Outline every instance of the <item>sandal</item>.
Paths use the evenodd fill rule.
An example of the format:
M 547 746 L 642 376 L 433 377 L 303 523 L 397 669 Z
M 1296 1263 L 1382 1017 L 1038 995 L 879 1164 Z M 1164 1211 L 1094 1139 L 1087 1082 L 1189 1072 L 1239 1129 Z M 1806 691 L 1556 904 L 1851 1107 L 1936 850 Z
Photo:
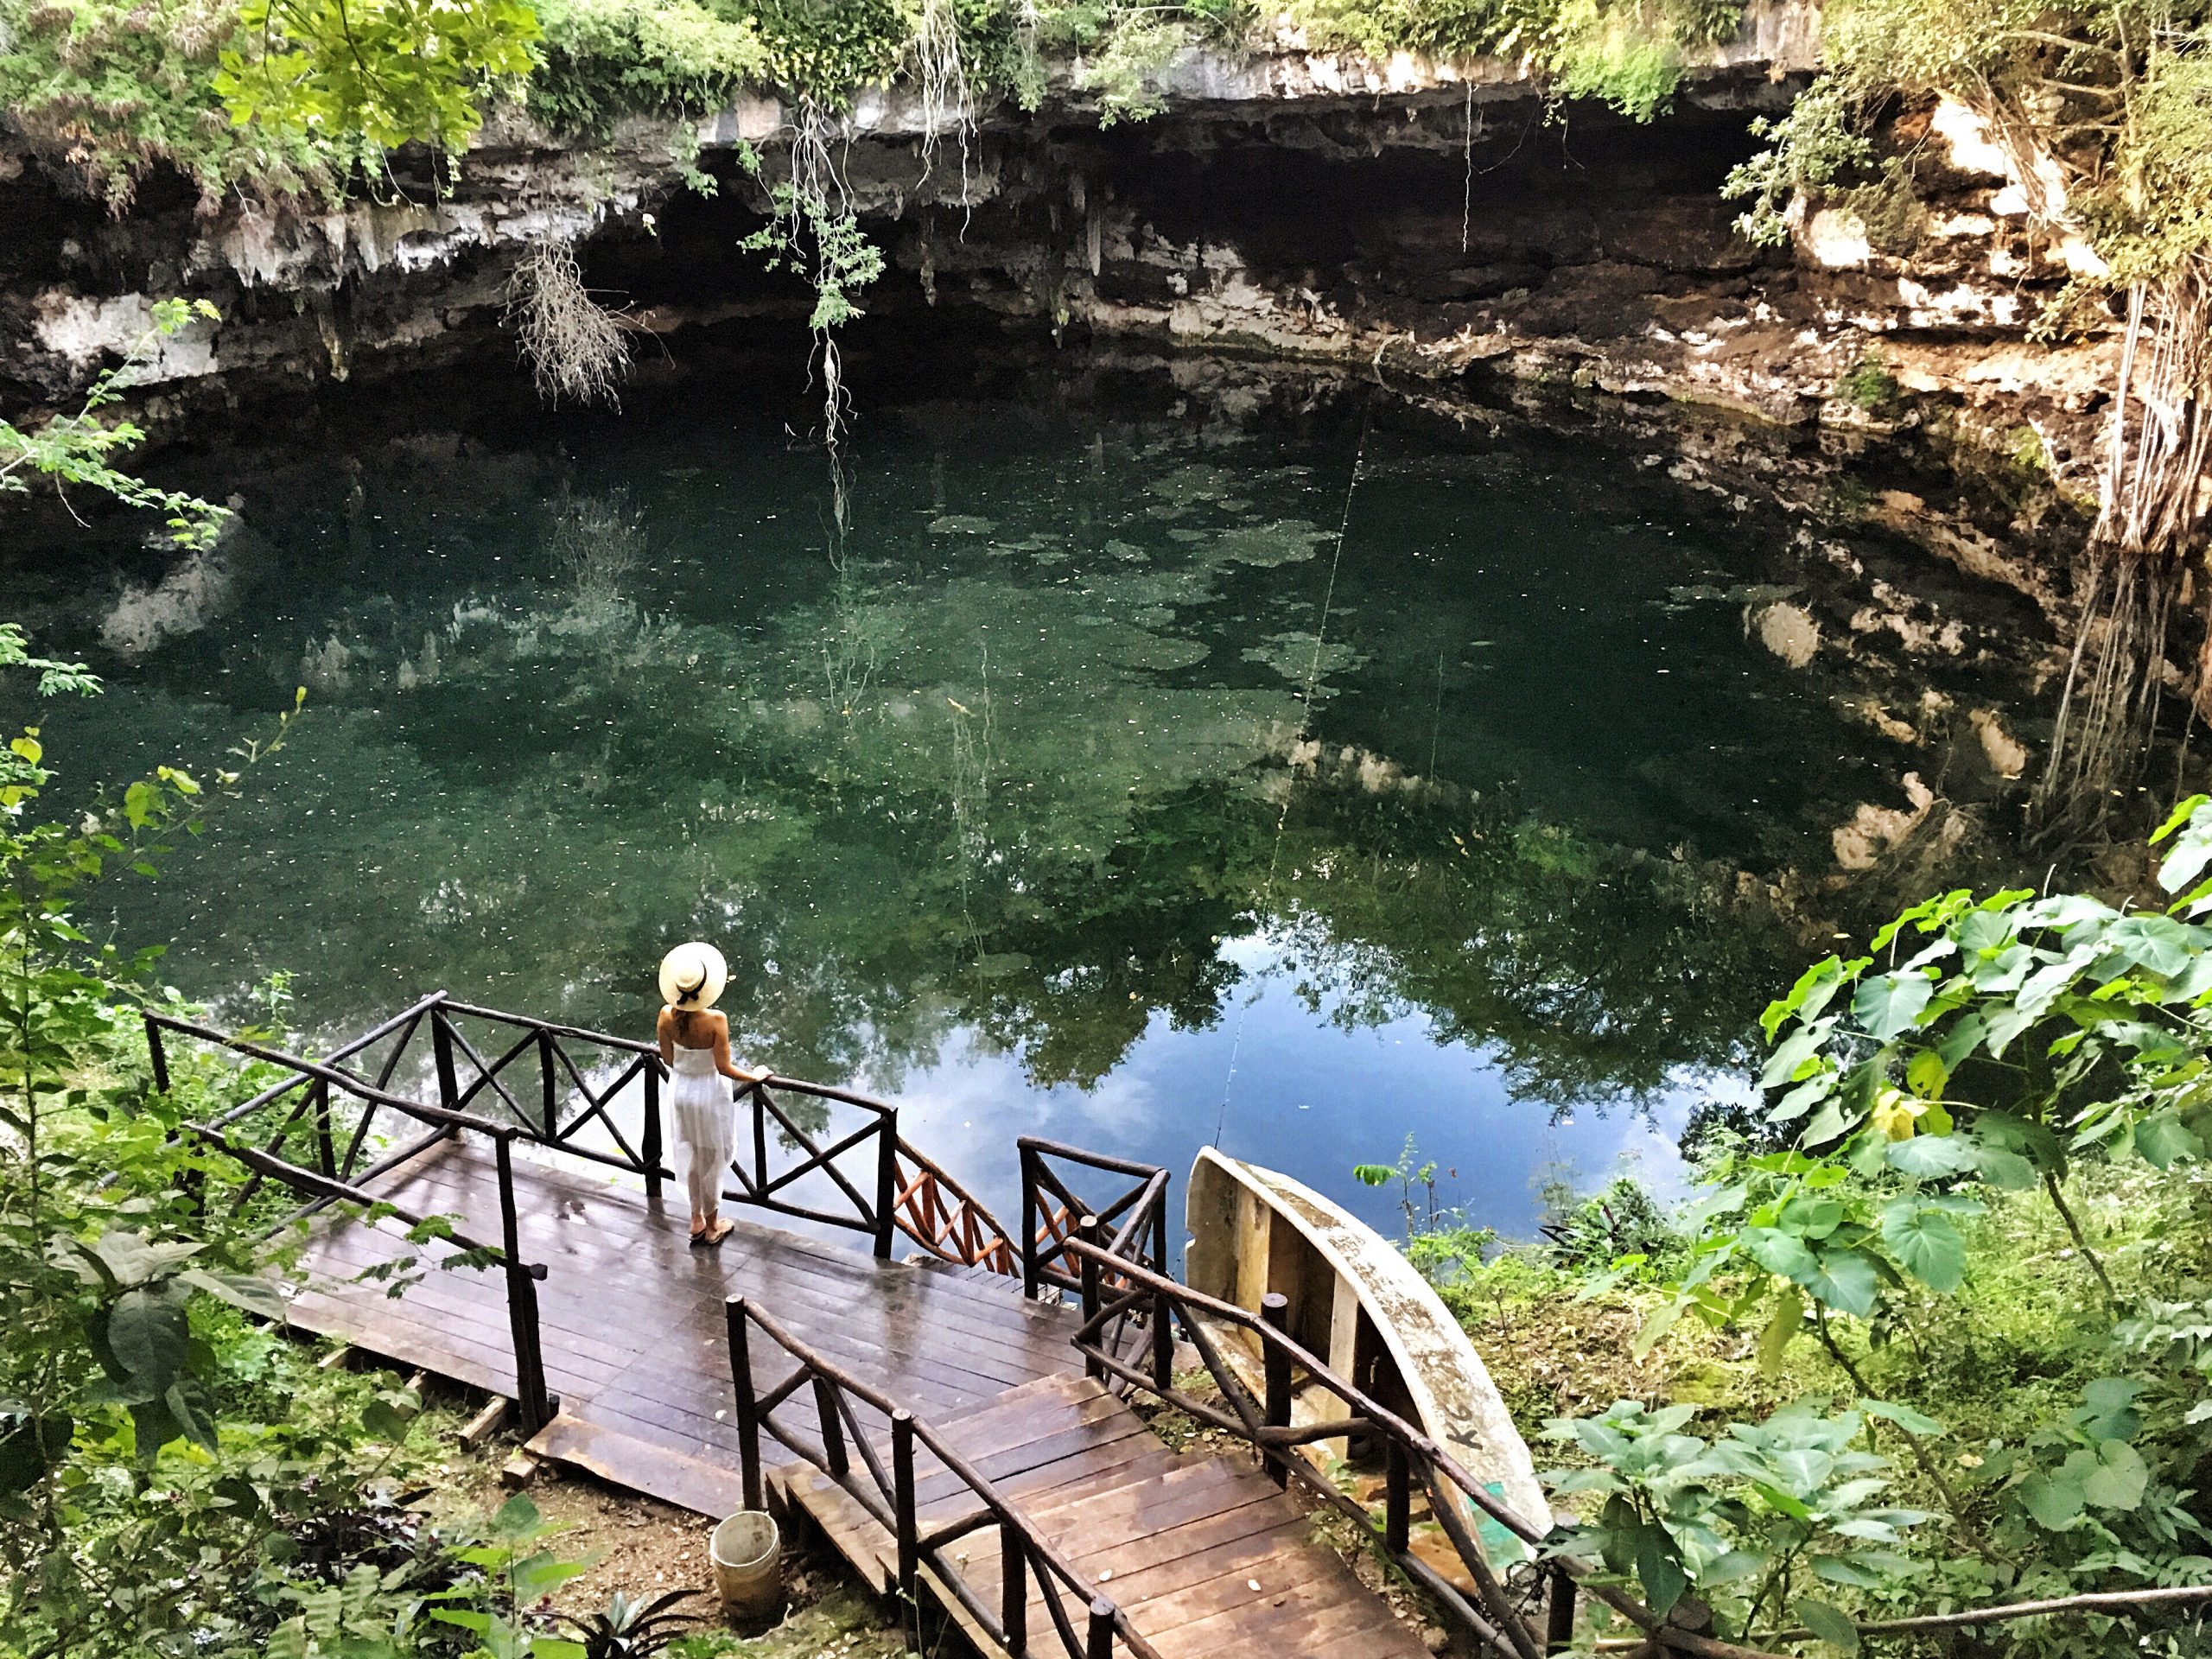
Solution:
M 734 1221 L 728 1218 L 721 1218 L 698 1236 L 698 1242 L 710 1248 L 718 1248 L 730 1235 L 734 1230 Z

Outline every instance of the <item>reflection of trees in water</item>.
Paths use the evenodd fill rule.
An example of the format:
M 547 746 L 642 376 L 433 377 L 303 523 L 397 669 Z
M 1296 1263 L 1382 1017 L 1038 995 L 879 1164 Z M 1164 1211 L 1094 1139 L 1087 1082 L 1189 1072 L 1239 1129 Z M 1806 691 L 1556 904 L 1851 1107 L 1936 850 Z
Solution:
M 1282 940 L 1311 1005 L 1346 1027 L 1427 1012 L 1443 1037 L 1492 1050 L 1517 1092 L 1557 1103 L 1658 1088 L 1672 1067 L 1724 1059 L 1779 971 L 1756 942 L 1758 925 L 1709 905 L 1692 870 L 1611 853 L 1518 819 L 1499 799 L 1472 807 L 1377 762 L 1290 785 L 1273 910 L 1259 913 L 1282 798 L 1285 694 L 1165 685 L 1149 671 L 1071 673 L 1023 629 L 994 649 L 986 695 L 972 619 L 1003 597 L 952 583 L 867 629 L 892 647 L 878 692 L 842 710 L 815 697 L 823 630 L 849 625 L 823 612 L 764 649 L 695 629 L 610 676 L 579 677 L 548 643 L 504 658 L 488 631 L 448 655 L 446 690 L 468 675 L 513 721 L 428 766 L 420 722 L 327 708 L 281 761 L 292 773 L 240 805 L 165 895 L 256 893 L 252 940 L 164 918 L 202 969 L 238 982 L 274 964 L 313 963 L 300 993 L 308 1006 L 368 1011 L 415 995 L 429 971 L 461 994 L 626 1031 L 650 1012 L 649 967 L 672 938 L 696 933 L 722 942 L 734 970 L 723 1005 L 752 1051 L 792 1074 L 896 1081 L 963 1027 L 1018 1057 L 1035 1083 L 1093 1084 L 1120 1062 L 1156 1012 L 1183 1030 L 1212 1026 L 1241 973 L 1222 946 L 1259 928 Z M 291 811 L 307 792 L 424 804 L 404 825 Z M 619 733 L 581 780 L 574 753 L 526 730 L 528 721 Z M 372 883 L 348 880 L 364 831 L 378 838 Z
M 1426 1012 L 1444 1037 L 1491 1050 L 1518 1092 L 1557 1103 L 1657 1089 L 1675 1066 L 1726 1058 L 1775 979 L 1754 920 L 1709 902 L 1694 868 L 1618 854 L 1529 823 L 1497 795 L 1474 805 L 1370 753 L 1332 771 L 1291 751 L 1322 576 L 1302 473 L 1184 463 L 1175 448 L 1134 450 L 1120 489 L 1099 447 L 1079 490 L 1022 477 L 1021 517 L 943 510 L 1006 504 L 936 499 L 912 546 L 848 543 L 843 508 L 832 511 L 827 571 L 726 623 L 641 619 L 630 595 L 656 539 L 627 492 L 563 494 L 539 541 L 538 581 L 351 595 L 315 623 L 347 645 L 347 670 L 270 776 L 157 894 L 144 931 L 188 941 L 174 960 L 202 987 L 246 983 L 272 966 L 302 966 L 302 1006 L 353 1020 L 442 982 L 469 997 L 626 1032 L 650 1020 L 652 964 L 677 937 L 721 941 L 734 969 L 723 1005 L 753 1054 L 791 1073 L 897 1083 L 964 1028 L 1018 1057 L 1036 1083 L 1093 1084 L 1120 1062 L 1156 1014 L 1183 1030 L 1216 1023 L 1242 972 L 1224 945 L 1261 931 L 1282 946 L 1313 1007 L 1348 1027 Z M 103 721 L 140 718 L 164 751 L 219 750 L 230 738 L 220 708 L 129 690 L 105 701 Z M 1443 691 L 1424 652 L 1412 753 L 1433 752 Z M 1321 661 L 1320 727 L 1357 658 Z M 1459 626 L 1446 575 L 1429 596 L 1440 632 Z M 1400 724 L 1368 709 L 1365 741 L 1383 744 Z M 228 923 L 251 897 L 251 928 Z

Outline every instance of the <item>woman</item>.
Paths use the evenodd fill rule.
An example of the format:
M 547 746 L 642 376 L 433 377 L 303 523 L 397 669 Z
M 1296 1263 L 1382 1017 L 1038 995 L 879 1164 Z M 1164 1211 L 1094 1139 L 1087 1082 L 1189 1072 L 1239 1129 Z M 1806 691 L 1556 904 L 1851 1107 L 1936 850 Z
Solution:
M 671 1077 L 670 1101 L 676 1140 L 682 1147 L 691 1205 L 690 1243 L 696 1246 L 718 1246 L 734 1227 L 718 1215 L 722 1175 L 733 1155 L 734 1117 L 731 1096 L 720 1079 L 750 1084 L 768 1076 L 738 1067 L 731 1059 L 727 1017 L 711 1009 L 727 984 L 727 965 L 720 952 L 709 944 L 693 941 L 670 950 L 660 965 L 658 980 L 664 1001 L 656 1026 L 660 1052 Z

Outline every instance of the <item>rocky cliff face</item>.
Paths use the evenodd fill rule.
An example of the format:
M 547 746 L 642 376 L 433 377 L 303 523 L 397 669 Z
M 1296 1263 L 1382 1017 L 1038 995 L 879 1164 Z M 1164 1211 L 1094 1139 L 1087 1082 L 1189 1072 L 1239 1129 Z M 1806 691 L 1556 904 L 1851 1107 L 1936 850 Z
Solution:
M 1307 54 L 1294 37 L 1245 56 L 1189 51 L 1160 78 L 1160 118 L 1101 130 L 1096 109 L 1064 74 L 1033 114 L 999 105 L 924 165 L 919 108 L 904 95 L 865 93 L 850 116 L 847 171 L 858 203 L 899 267 L 870 305 L 950 304 L 1102 334 L 1377 364 L 1441 379 L 1476 365 L 1716 404 L 1782 422 L 1862 417 L 1831 404 L 1836 381 L 1879 345 L 1906 385 L 1956 398 L 1981 426 L 2037 425 L 2064 474 L 2089 373 L 2020 343 L 2039 286 L 2063 268 L 2030 242 L 1994 150 L 1968 130 L 1920 114 L 1895 137 L 1913 149 L 1922 207 L 1901 213 L 1843 201 L 1805 216 L 1794 258 L 1762 254 L 1734 235 L 1718 183 L 1752 148 L 1748 114 L 1777 107 L 1816 60 L 1818 10 L 1809 0 L 1757 0 L 1738 39 L 1693 66 L 1674 113 L 1647 127 L 1585 107 L 1553 108 L 1518 62 L 1374 62 Z M 606 285 L 630 290 L 662 328 L 703 315 L 789 308 L 798 297 L 760 282 L 733 245 L 762 204 L 728 158 L 748 141 L 775 167 L 786 112 L 766 99 L 745 102 L 702 127 L 705 165 L 728 181 L 721 205 L 680 198 L 667 126 L 639 122 L 588 150 L 561 143 L 511 113 L 493 119 L 446 193 L 427 175 L 395 176 L 389 197 L 327 213 L 268 213 L 234 200 L 201 219 L 188 190 L 151 181 L 129 218 L 112 221 L 20 151 L 0 156 L 0 398 L 60 397 L 142 330 L 153 297 L 180 291 L 215 301 L 225 321 L 170 344 L 156 378 L 343 378 L 367 365 L 473 348 L 497 325 L 514 260 L 533 243 L 603 238 L 626 244 L 601 262 Z M 658 209 L 659 241 L 638 240 Z
M 2026 329 L 2083 252 L 2037 242 L 2002 156 L 1957 109 L 1908 111 L 1883 138 L 1897 163 L 1886 187 L 1798 205 L 1792 249 L 1760 251 L 1736 234 L 1719 184 L 1756 147 L 1751 115 L 1781 107 L 1817 59 L 1817 10 L 1806 0 L 1757 0 L 1738 39 L 1694 67 L 1670 115 L 1643 127 L 1597 108 L 1550 105 L 1518 64 L 1370 63 L 1306 54 L 1294 39 L 1245 57 L 1188 52 L 1164 73 L 1159 118 L 1109 127 L 1065 75 L 1033 114 L 1001 105 L 924 156 L 919 108 L 901 95 L 861 96 L 838 153 L 852 197 L 893 268 L 865 297 L 873 325 L 935 308 L 931 326 L 1002 325 L 1071 338 L 1323 360 L 1446 387 L 1478 373 L 1690 401 L 1782 424 L 1878 439 L 1936 429 L 2085 495 L 2109 342 L 2030 346 Z M 726 111 L 700 129 L 701 163 L 722 186 L 710 200 L 680 187 L 671 128 L 640 121 L 588 149 L 562 143 L 510 113 L 489 124 L 448 189 L 400 172 L 388 197 L 325 214 L 269 213 L 234 201 L 205 219 L 182 185 L 150 180 L 129 217 L 113 220 L 22 153 L 0 152 L 0 403 L 60 400 L 141 333 L 157 296 L 209 297 L 223 316 L 168 343 L 150 377 L 160 397 L 244 401 L 261 391 L 494 350 L 516 262 L 536 244 L 582 241 L 592 287 L 626 298 L 642 327 L 663 334 L 716 321 L 791 334 L 810 297 L 735 245 L 762 222 L 762 191 L 734 159 L 749 143 L 774 177 L 788 137 L 785 111 L 763 99 Z M 2066 571 L 2012 510 L 2031 490 L 2011 474 L 1971 512 L 1931 509 L 1925 491 L 1885 492 L 1864 509 L 1966 570 L 2009 584 L 2063 625 Z

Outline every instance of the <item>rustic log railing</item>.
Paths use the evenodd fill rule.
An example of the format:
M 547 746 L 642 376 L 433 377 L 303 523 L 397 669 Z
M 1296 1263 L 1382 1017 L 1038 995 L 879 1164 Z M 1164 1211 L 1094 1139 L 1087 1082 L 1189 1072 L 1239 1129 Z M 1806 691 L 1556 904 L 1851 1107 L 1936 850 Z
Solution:
M 898 1586 L 904 1599 L 915 1600 L 924 1565 L 1001 1649 L 1015 1659 L 1056 1654 L 1063 1659 L 1160 1659 L 1156 1650 L 1135 1631 L 1123 1611 L 1059 1554 L 1029 1518 L 924 1421 L 796 1339 L 772 1318 L 741 1298 L 732 1298 L 726 1306 L 746 1505 L 756 1510 L 766 1506 L 760 1441 L 764 1433 L 830 1478 L 896 1540 Z M 970 1586 L 951 1546 L 985 1529 L 995 1529 L 1002 1579 L 998 1605 L 993 1607 Z M 933 1471 L 917 1467 L 925 1452 L 975 1501 L 953 1517 L 924 1528 L 917 1489 Z M 765 1387 L 753 1355 L 754 1329 L 795 1363 L 788 1376 Z M 778 1414 L 801 1390 L 808 1390 L 818 1432 L 811 1437 Z M 1031 1630 L 1028 1614 L 1033 1583 L 1050 1625 L 1049 1633 Z M 884 1421 L 881 1429 L 861 1416 L 863 1405 Z
M 1020 1255 L 1005 1230 L 991 1212 L 938 1165 L 901 1138 L 896 1143 L 896 1224 L 899 1229 L 935 1258 L 957 1265 L 979 1267 L 1014 1279 L 1021 1276 Z
M 1571 1637 L 1575 1582 L 1558 1566 L 1548 1567 L 1548 1627 L 1541 1638 L 1489 1561 L 1468 1518 L 1471 1503 L 1535 1551 L 1548 1529 L 1542 1517 L 1518 1516 L 1417 1427 L 1376 1402 L 1291 1338 L 1283 1327 L 1287 1300 L 1269 1294 L 1262 1316 L 1192 1289 L 1103 1241 L 1095 1224 L 1080 1230 L 1069 1246 L 1084 1270 L 1084 1319 L 1074 1340 L 1093 1374 L 1114 1376 L 1253 1446 L 1279 1485 L 1294 1475 L 1319 1499 L 1370 1529 L 1373 1519 L 1367 1507 L 1327 1479 L 1295 1450 L 1312 1442 L 1350 1437 L 1381 1446 L 1386 1470 L 1382 1547 L 1387 1555 L 1476 1639 L 1517 1659 L 1538 1659 Z M 1427 1495 L 1428 1509 L 1476 1589 L 1472 1600 L 1410 1548 L 1412 1496 L 1417 1488 Z M 1238 1327 L 1255 1342 L 1262 1357 L 1265 1397 L 1255 1400 L 1224 1358 L 1210 1328 Z M 1174 1385 L 1171 1335 L 1178 1326 L 1197 1353 L 1225 1406 L 1198 1398 Z M 1346 1414 L 1326 1421 L 1291 1423 L 1292 1382 L 1297 1373 L 1337 1398 Z M 1123 1354 L 1111 1331 L 1141 1310 L 1154 1339 L 1141 1365 Z
M 1167 1173 L 1158 1166 L 1094 1154 L 1040 1138 L 1026 1136 L 1019 1139 L 1022 1194 L 1022 1274 L 1024 1294 L 1033 1300 L 1048 1286 L 1071 1296 L 1083 1292 L 1084 1268 L 1072 1247 L 1080 1223 L 1087 1217 L 1098 1220 L 1118 1250 L 1139 1264 L 1155 1270 L 1163 1269 L 1167 1259 L 1166 1227 Z M 1074 1190 L 1085 1178 L 1109 1174 L 1125 1183 L 1109 1196 L 1085 1198 Z
M 271 1224 L 272 1232 L 337 1202 L 392 1216 L 419 1230 L 437 1221 L 440 1238 L 457 1251 L 499 1268 L 505 1281 L 520 1416 L 532 1432 L 550 1421 L 557 1406 L 546 1381 L 537 1288 L 548 1269 L 523 1259 L 512 1169 L 512 1145 L 523 1130 L 468 1113 L 409 1099 L 386 1089 L 402 1050 L 437 1001 L 428 998 L 320 1062 L 171 1016 L 147 1013 L 144 1026 L 155 1085 L 166 1093 L 170 1086 L 168 1041 L 171 1034 L 213 1045 L 290 1074 L 207 1122 L 187 1122 L 183 1132 L 226 1154 L 249 1173 L 230 1204 L 241 1212 L 272 1179 L 305 1198 L 304 1205 Z M 502 1229 L 497 1244 L 474 1238 L 445 1221 L 394 1205 L 369 1189 L 368 1183 L 447 1138 L 465 1132 L 481 1135 L 493 1144 Z M 397 1033 L 400 1039 L 373 1081 L 360 1077 L 340 1063 Z M 400 1135 L 418 1124 L 429 1127 L 388 1150 L 371 1138 L 380 1116 L 401 1120 Z M 296 1093 L 297 1103 L 266 1132 L 245 1128 L 246 1121 Z M 287 1155 L 300 1138 L 308 1140 L 309 1165 Z M 353 1102 L 350 1123 L 338 1099 Z

